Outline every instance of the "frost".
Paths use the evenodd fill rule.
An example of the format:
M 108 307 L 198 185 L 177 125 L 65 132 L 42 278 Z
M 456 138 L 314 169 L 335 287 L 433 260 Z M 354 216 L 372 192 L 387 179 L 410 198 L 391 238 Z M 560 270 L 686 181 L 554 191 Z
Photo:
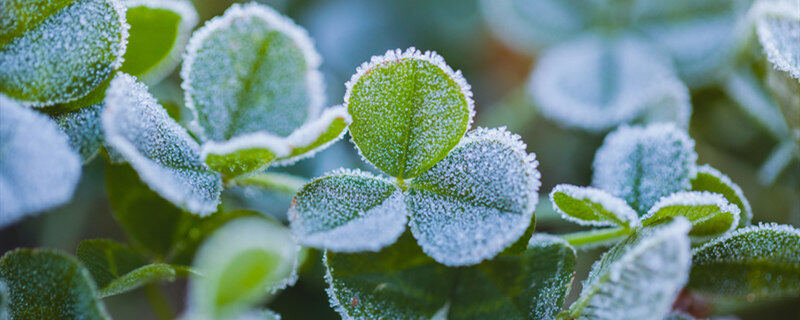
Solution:
M 218 319 L 236 315 L 263 300 L 266 296 L 296 283 L 297 256 L 300 248 L 293 240 L 290 231 L 278 224 L 259 217 L 245 217 L 231 220 L 208 237 L 196 254 L 193 265 L 203 276 L 192 276 L 189 284 L 188 313 Z
M 30 109 L 0 94 L 0 198 L 3 202 L 0 206 L 0 227 L 13 223 L 27 215 L 47 210 L 67 202 L 71 199 L 80 177 L 81 169 L 80 157 L 69 147 L 67 138 L 49 118 Z
M 672 124 L 652 124 L 646 127 L 634 126 L 622 126 L 606 136 L 602 146 L 597 151 L 593 165 L 593 185 L 623 199 L 642 216 L 645 212 L 662 197 L 678 191 L 690 189 L 690 180 L 695 174 L 695 166 L 697 155 L 694 150 L 694 142 L 686 132 Z
M 566 2 L 555 0 L 536 0 L 532 1 L 518 0 L 482 0 L 480 3 L 483 14 L 489 25 L 506 44 L 522 51 L 534 53 L 546 46 L 553 45 L 570 38 L 583 31 L 586 27 L 587 14 L 591 12 L 589 6 L 582 2 Z
M 206 215 L 216 211 L 222 186 L 220 177 L 201 162 L 199 146 L 185 130 L 175 122 L 147 91 L 146 86 L 138 82 L 131 76 L 119 73 L 112 82 L 106 94 L 106 107 L 102 117 L 102 123 L 107 143 L 134 167 L 142 181 L 163 197 L 174 204 L 196 214 Z
M 709 239 L 735 229 L 739 224 L 740 211 L 738 207 L 728 202 L 722 195 L 708 192 L 688 191 L 681 191 L 662 198 L 642 217 L 642 224 L 646 226 L 656 224 L 672 217 L 679 216 L 687 218 L 693 226 L 689 234 L 695 242 Z
M 427 171 L 413 180 L 407 195 L 407 204 L 411 215 L 409 224 L 410 229 L 425 253 L 441 263 L 450 266 L 470 265 L 493 257 L 515 241 L 525 232 L 531 220 L 538 197 L 540 175 L 536 168 L 538 164 L 533 154 L 526 154 L 525 145 L 518 136 L 510 133 L 503 128 L 495 129 L 478 128 L 470 133 L 443 159 Z
M 83 0 L 67 1 L 63 0 L 34 5 L 26 1 L 15 3 L 4 3 L 0 10 L 0 76 L 0 87 L 4 93 L 26 105 L 43 106 L 73 101 L 82 97 L 109 77 L 122 64 L 122 57 L 126 49 L 128 25 L 125 21 L 125 8 L 115 0 Z
M 587 36 L 549 49 L 543 53 L 530 80 L 529 87 L 535 102 L 545 116 L 565 125 L 593 131 L 601 131 L 635 120 L 652 109 L 648 120 L 659 121 L 674 121 L 685 127 L 688 123 L 688 114 L 691 109 L 686 88 L 676 79 L 670 66 L 665 63 L 668 59 L 649 47 L 639 39 L 631 36 L 616 38 L 604 38 L 597 36 Z M 660 119 L 651 119 L 656 115 L 668 117 Z
M 437 53 L 428 51 L 423 53 L 412 47 L 405 51 L 389 50 L 382 56 L 373 56 L 370 61 L 362 64 L 346 84 L 345 103 L 352 118 L 350 129 L 353 140 L 364 159 L 389 175 L 402 178 L 410 178 L 419 175 L 444 157 L 458 142 L 469 128 L 474 112 L 474 105 L 469 85 L 459 71 L 453 71 Z
M 643 228 L 605 253 L 601 259 L 595 263 L 583 287 L 583 293 L 567 312 L 571 319 L 625 319 L 662 320 L 668 313 L 678 293 L 688 278 L 690 263 L 690 244 L 687 235 L 691 225 L 684 219 L 678 218 L 668 223 L 653 227 Z
M 84 163 L 86 163 L 93 159 L 98 153 L 103 144 L 104 140 L 100 119 L 105 104 L 100 103 L 74 111 L 61 114 L 53 117 L 62 132 L 64 132 L 68 138 L 70 147 L 80 155 Z
M 788 73 L 796 80 L 800 80 L 800 4 L 795 0 L 774 0 L 768 1 L 760 0 L 753 7 L 751 13 L 755 18 L 756 33 L 769 62 L 777 69 Z
M 286 138 L 286 143 L 292 148 L 290 155 L 278 161 L 276 165 L 289 165 L 303 159 L 312 157 L 318 152 L 325 149 L 332 144 L 340 139 L 345 135 L 347 126 L 351 123 L 352 120 L 345 107 L 340 105 L 334 107 L 326 108 L 318 118 L 303 125 Z
M 407 212 L 406 206 L 400 189 L 383 179 L 363 172 L 340 169 L 315 180 L 306 185 L 297 193 L 288 214 L 293 232 L 298 241 L 305 245 L 339 252 L 376 251 L 395 242 L 405 229 Z
M 739 228 L 749 225 L 753 215 L 751 207 L 741 188 L 736 184 L 727 176 L 709 165 L 697 166 L 697 176 L 691 182 L 693 191 L 706 191 L 719 194 L 725 197 L 728 202 L 737 206 L 740 210 Z
M 564 184 L 559 184 L 550 192 L 550 197 L 554 210 L 560 213 L 564 219 L 570 221 L 586 226 L 623 226 L 629 228 L 634 228 L 639 226 L 639 218 L 637 214 L 624 200 L 609 194 L 602 190 L 590 187 L 580 187 Z
M 181 73 L 187 106 L 194 114 L 193 130 L 206 140 L 224 141 L 240 135 L 258 132 L 265 132 L 280 136 L 287 136 L 308 120 L 316 118 L 324 102 L 322 76 L 318 70 L 321 60 L 305 30 L 266 6 L 253 3 L 244 5 L 234 4 L 224 14 L 209 21 L 194 34 L 188 44 Z

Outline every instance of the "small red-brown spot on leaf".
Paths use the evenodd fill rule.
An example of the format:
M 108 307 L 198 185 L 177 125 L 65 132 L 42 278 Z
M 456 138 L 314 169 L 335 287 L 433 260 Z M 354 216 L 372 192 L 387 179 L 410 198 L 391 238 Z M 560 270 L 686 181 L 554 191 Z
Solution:
M 357 297 L 353 297 L 353 298 L 350 303 L 352 307 L 354 307 L 358 305 L 359 303 L 359 299 Z

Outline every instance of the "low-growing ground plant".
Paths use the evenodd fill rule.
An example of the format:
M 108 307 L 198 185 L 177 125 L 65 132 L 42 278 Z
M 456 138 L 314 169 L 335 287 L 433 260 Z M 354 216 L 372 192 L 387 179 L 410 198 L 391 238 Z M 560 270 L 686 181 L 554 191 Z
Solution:
M 699 155 L 700 147 L 689 133 L 690 89 L 721 82 L 733 100 L 752 109 L 760 121 L 788 120 L 779 128 L 780 146 L 760 176 L 771 183 L 797 153 L 800 6 L 788 0 L 757 1 L 748 12 L 738 1 L 593 3 L 528 0 L 480 1 L 490 23 L 512 47 L 543 52 L 528 86 L 544 115 L 565 125 L 606 134 L 593 158 L 590 186 L 544 183 L 547 175 L 521 136 L 503 128 L 472 127 L 477 108 L 470 83 L 437 52 L 394 48 L 363 63 L 346 83 L 342 104 L 327 107 L 321 57 L 305 29 L 269 6 L 260 3 L 236 4 L 199 26 L 200 16 L 188 0 L 0 0 L 0 228 L 11 228 L 74 201 L 91 165 L 102 167 L 105 192 L 101 195 L 124 237 L 92 236 L 77 243 L 74 254 L 51 248 L 9 248 L 0 259 L 0 319 L 112 319 L 111 298 L 144 293 L 158 319 L 281 319 L 279 301 L 297 287 L 308 286 L 326 299 L 332 314 L 345 319 L 696 319 L 739 313 L 800 299 L 800 228 L 786 224 L 764 223 L 738 184 Z M 348 134 L 362 162 L 357 168 L 340 168 L 310 180 L 290 173 L 295 162 L 315 157 Z M 284 194 L 293 196 L 285 215 L 240 209 L 225 197 L 243 187 Z M 737 53 L 731 26 L 740 23 L 749 35 Z M 696 32 L 708 33 L 709 43 L 687 43 L 675 40 Z M 536 224 L 542 220 L 575 227 L 569 231 Z M 176 312 L 170 292 L 186 298 Z M 179 282 L 178 290 L 163 291 L 164 283 Z M 171 78 L 181 86 L 163 86 Z

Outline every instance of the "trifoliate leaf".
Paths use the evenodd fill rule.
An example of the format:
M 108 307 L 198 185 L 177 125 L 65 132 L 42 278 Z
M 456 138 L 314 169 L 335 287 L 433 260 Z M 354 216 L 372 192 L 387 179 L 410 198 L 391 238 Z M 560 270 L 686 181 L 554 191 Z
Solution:
M 681 216 L 687 219 L 692 225 L 689 235 L 694 241 L 703 241 L 723 234 L 736 228 L 739 224 L 740 209 L 726 200 L 722 195 L 708 192 L 686 191 L 681 191 L 662 198 L 653 205 L 646 215 L 642 216 L 642 225 L 647 226 L 654 225 L 669 220 L 673 217 Z
M 450 266 L 472 265 L 495 256 L 522 236 L 530 223 L 538 198 L 538 189 L 540 185 L 540 175 L 536 168 L 538 164 L 533 155 L 526 153 L 524 144 L 517 135 L 510 133 L 503 128 L 492 129 L 478 128 L 470 133 L 443 159 L 432 168 L 413 180 L 407 194 L 407 204 L 410 215 L 409 227 L 424 252 L 440 263 Z
M 195 214 L 206 215 L 216 211 L 222 186 L 220 177 L 200 161 L 199 146 L 182 126 L 176 123 L 148 92 L 146 87 L 127 74 L 119 73 L 111 83 L 106 98 L 106 107 L 102 116 L 102 123 L 107 143 L 126 160 L 130 163 L 145 183 L 160 195 L 174 204 Z
M 534 53 L 547 46 L 553 45 L 573 37 L 587 28 L 587 17 L 591 12 L 591 5 L 585 1 L 568 2 L 553 0 L 480 0 L 483 15 L 496 35 L 508 45 L 522 51 Z
M 740 210 L 739 227 L 743 227 L 749 225 L 753 215 L 751 207 L 747 199 L 738 185 L 731 181 L 729 177 L 709 165 L 697 166 L 697 176 L 691 180 L 691 191 L 705 191 L 722 195 L 730 203 L 737 206 Z
M 157 83 L 170 73 L 179 64 L 181 55 L 191 32 L 198 20 L 197 13 L 189 1 L 183 0 L 122 0 L 127 7 L 126 21 L 131 25 L 128 45 L 120 71 L 130 74 L 149 84 Z
M 40 212 L 68 202 L 71 198 L 79 180 L 81 171 L 80 158 L 69 146 L 67 138 L 47 116 L 38 113 L 0 94 L 0 198 L 3 202 L 0 206 L 0 227 L 13 223 L 27 215 Z
M 549 49 L 543 52 L 531 77 L 529 88 L 535 103 L 545 116 L 567 126 L 593 131 L 602 131 L 642 118 L 654 122 L 674 121 L 683 127 L 687 127 L 691 108 L 687 89 L 676 79 L 670 67 L 668 58 L 659 54 L 638 38 L 627 36 L 616 38 L 604 38 L 597 36 L 585 36 Z M 651 110 L 650 116 L 644 113 Z
M 714 312 L 725 313 L 746 307 L 751 304 L 791 297 L 800 297 L 800 231 L 796 228 L 787 225 L 761 224 L 740 229 L 716 239 L 693 251 L 692 267 L 688 287 L 694 292 L 701 295 L 711 306 Z
M 354 142 L 364 158 L 379 169 L 392 176 L 405 179 L 419 175 L 441 160 L 461 139 L 469 127 L 474 111 L 472 96 L 469 85 L 458 70 L 454 72 L 445 62 L 443 58 L 434 52 L 422 53 L 414 48 L 409 48 L 404 52 L 398 49 L 388 51 L 382 56 L 373 56 L 371 60 L 361 65 L 346 85 L 347 89 L 344 100 L 352 119 L 350 130 Z
M 233 317 L 247 310 L 273 292 L 295 283 L 297 276 L 295 272 L 298 247 L 294 242 L 289 231 L 278 224 L 256 217 L 246 217 L 232 220 L 216 231 L 205 241 L 196 256 L 193 265 L 202 275 L 191 275 L 189 294 L 189 312 L 216 319 Z
M 639 218 L 637 214 L 625 201 L 602 190 L 590 187 L 580 187 L 564 184 L 559 184 L 550 192 L 550 198 L 554 208 L 566 220 L 587 226 L 621 226 L 629 228 L 634 228 L 639 226 Z
M 0 84 L 1 92 L 28 105 L 42 106 L 68 102 L 81 98 L 109 77 L 122 64 L 122 57 L 126 49 L 128 25 L 125 21 L 125 8 L 116 0 L 31 0 L 27 1 L 5 1 L 0 9 Z
M 694 142 L 685 131 L 672 124 L 651 124 L 646 127 L 632 126 L 622 126 L 606 136 L 602 146 L 598 150 L 594 158 L 592 185 L 623 199 L 642 216 L 661 197 L 678 191 L 690 189 L 690 180 L 693 176 L 697 155 L 694 149 Z
M 401 190 L 388 181 L 359 171 L 337 170 L 323 177 L 313 180 L 302 188 L 295 197 L 288 213 L 293 233 L 300 243 L 307 246 L 341 252 L 376 251 L 395 242 L 405 229 L 407 218 L 407 211 Z
M 687 234 L 690 228 L 690 223 L 681 217 L 670 222 L 656 226 L 643 228 L 618 244 L 603 255 L 601 259 L 595 263 L 587 279 L 584 283 L 581 295 L 563 315 L 565 319 L 623 319 L 662 320 L 668 313 L 679 291 L 687 281 L 690 264 L 690 244 Z
M 536 235 L 531 240 L 526 251 L 518 255 L 500 255 L 496 259 L 468 268 L 448 268 L 435 262 L 423 253 L 409 234 L 405 233 L 396 243 L 376 253 L 360 253 L 352 254 L 325 252 L 324 261 L 327 269 L 328 293 L 332 305 L 344 319 L 552 319 L 561 308 L 572 280 L 575 264 L 575 252 L 564 241 L 548 236 Z
M 797 1 L 787 0 L 759 0 L 754 6 L 751 13 L 754 17 L 757 35 L 769 62 L 777 69 L 787 73 L 800 82 L 800 38 L 798 34 L 800 30 L 800 5 Z
M 200 136 L 212 141 L 223 142 L 238 136 L 260 132 L 285 137 L 310 119 L 315 119 L 323 104 L 323 87 L 321 75 L 318 70 L 321 60 L 305 30 L 267 6 L 253 3 L 245 5 L 234 4 L 221 16 L 213 19 L 194 33 L 188 45 L 181 72 L 187 107 L 195 113 L 195 129 Z
M 351 120 L 346 108 L 342 105 L 325 109 L 320 117 L 305 124 L 296 130 L 285 139 L 291 150 L 289 155 L 279 159 L 279 164 L 284 165 L 292 164 L 299 160 L 311 157 L 318 152 L 326 148 L 344 136 L 347 127 Z
M 105 140 L 102 129 L 100 120 L 102 112 L 104 108 L 104 104 L 100 103 L 73 111 L 62 113 L 53 117 L 62 132 L 64 132 L 68 138 L 70 147 L 80 155 L 83 163 L 87 163 L 97 155 Z
M 18 249 L 6 253 L 0 261 L 0 280 L 8 286 L 8 302 L 10 319 L 53 319 L 76 320 L 110 319 L 105 307 L 96 295 L 95 286 L 88 271 L 74 258 L 58 251 L 37 249 Z
M 98 287 L 98 296 L 105 297 L 118 294 L 133 290 L 150 282 L 161 281 L 172 281 L 178 276 L 186 275 L 191 270 L 187 267 L 159 263 L 151 264 L 131 247 L 111 240 L 101 239 L 82 240 L 78 246 L 76 255 L 89 271 Z

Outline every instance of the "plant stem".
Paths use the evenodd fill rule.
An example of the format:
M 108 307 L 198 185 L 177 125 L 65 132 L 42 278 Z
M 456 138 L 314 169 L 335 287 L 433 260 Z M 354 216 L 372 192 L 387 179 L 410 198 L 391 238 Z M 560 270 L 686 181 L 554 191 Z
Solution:
M 593 245 L 611 242 L 611 241 L 618 240 L 632 233 L 631 228 L 619 227 L 609 228 L 585 231 L 578 232 L 561 235 L 561 238 L 568 242 L 572 246 L 578 247 L 586 245 Z
M 147 298 L 154 312 L 158 319 L 165 320 L 169 320 L 173 319 L 177 316 L 174 311 L 170 305 L 167 297 L 158 283 L 152 283 L 144 286 L 144 291 Z
M 306 179 L 289 174 L 281 173 L 266 172 L 242 178 L 232 180 L 230 184 L 241 186 L 253 186 L 281 193 L 289 196 L 293 196 L 301 189 L 304 184 L 308 182 Z

